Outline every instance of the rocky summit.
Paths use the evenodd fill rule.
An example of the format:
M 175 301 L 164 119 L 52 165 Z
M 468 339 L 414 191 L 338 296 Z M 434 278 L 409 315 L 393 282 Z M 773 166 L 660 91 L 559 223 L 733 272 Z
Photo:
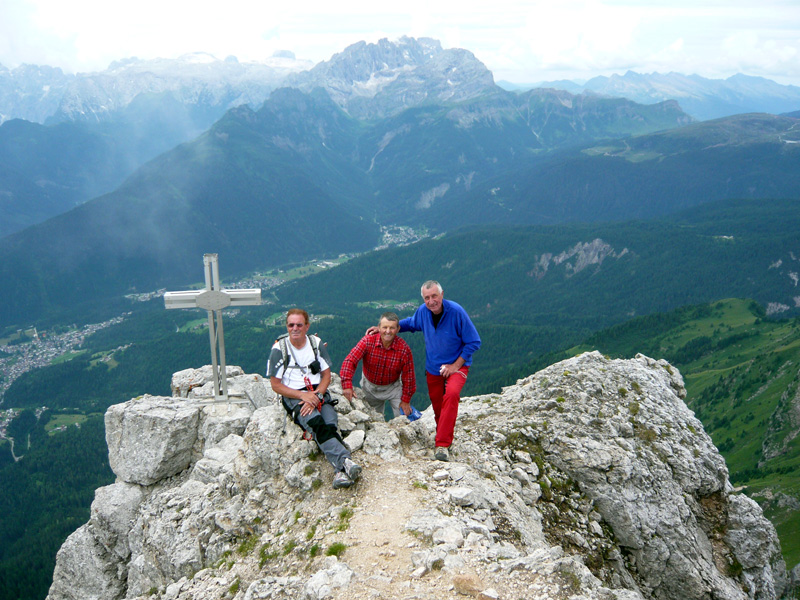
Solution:
M 338 400 L 341 433 L 365 471 L 350 489 L 332 490 L 332 468 L 286 416 L 262 377 L 229 369 L 229 389 L 246 403 L 209 405 L 200 399 L 211 391 L 209 367 L 174 374 L 173 397 L 146 396 L 109 408 L 105 419 L 110 462 L 118 481 L 97 491 L 89 520 L 67 539 L 58 554 L 49 600 L 138 598 L 181 600 L 230 599 L 451 599 L 469 597 L 488 599 L 773 599 L 788 593 L 788 582 L 776 532 L 755 502 L 731 488 L 725 462 L 684 401 L 685 390 L 680 372 L 666 362 L 639 355 L 629 360 L 610 360 L 593 351 L 551 366 L 496 394 L 462 399 L 450 463 L 432 460 L 434 419 L 430 408 L 414 423 L 400 417 L 386 424 L 357 398 L 344 400 L 336 376 L 330 390 Z

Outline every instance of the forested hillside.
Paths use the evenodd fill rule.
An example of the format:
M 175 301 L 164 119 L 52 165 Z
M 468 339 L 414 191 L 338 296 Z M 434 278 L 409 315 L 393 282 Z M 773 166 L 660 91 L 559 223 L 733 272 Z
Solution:
M 27 230 L 0 240 L 0 276 L 8 283 L 0 288 L 0 325 L 24 326 L 63 310 L 83 310 L 87 302 L 184 283 L 197 256 L 213 251 L 225 256 L 226 272 L 241 275 L 295 261 L 364 251 L 380 244 L 382 226 L 408 226 L 438 234 L 466 226 L 546 224 L 652 218 L 716 200 L 735 198 L 800 198 L 800 153 L 794 119 L 766 115 L 746 116 L 682 127 L 686 119 L 675 105 L 643 107 L 612 99 L 564 99 L 556 93 L 482 97 L 464 103 L 418 106 L 386 119 L 363 123 L 346 114 L 320 89 L 309 94 L 287 89 L 276 91 L 258 112 L 245 107 L 230 111 L 206 133 L 146 164 L 114 191 Z M 680 133 L 639 135 L 669 128 Z
M 264 293 L 267 304 L 226 313 L 225 334 L 228 364 L 238 364 L 248 372 L 263 373 L 269 346 L 283 329 L 280 324 L 287 306 L 307 306 L 315 319 L 311 330 L 327 341 L 336 366 L 383 310 L 391 309 L 406 317 L 420 304 L 419 284 L 430 277 L 443 282 L 446 297 L 461 303 L 471 313 L 483 340 L 464 393 L 491 393 L 579 349 L 600 348 L 603 352 L 631 356 L 638 352 L 673 361 L 684 373 L 691 394 L 688 400 L 728 458 L 734 482 L 750 486 L 755 497 L 765 503 L 767 489 L 797 498 L 795 441 L 782 448 L 787 435 L 784 407 L 796 384 L 797 321 L 776 321 L 795 314 L 796 286 L 791 274 L 798 272 L 800 214 L 796 201 L 738 201 L 706 206 L 668 220 L 619 224 L 473 229 L 408 246 L 371 253 Z M 76 356 L 24 374 L 5 393 L 3 408 L 49 408 L 34 425 L 29 411 L 13 429 L 36 432 L 24 458 L 14 464 L 0 447 L 3 520 L 1 548 L 15 548 L 0 555 L 0 597 L 41 598 L 49 583 L 55 551 L 74 523 L 85 521 L 94 488 L 112 481 L 104 461 L 105 445 L 100 416 L 107 406 L 147 393 L 167 395 L 172 372 L 209 363 L 208 335 L 203 311 L 167 311 L 159 298 L 124 308 L 135 311 L 118 324 L 87 337 Z M 421 335 L 403 334 L 414 350 L 420 388 L 413 401 L 420 409 L 428 406 L 423 376 L 424 350 Z M 796 515 L 775 504 L 765 504 L 784 539 L 797 531 Z M 32 579 L 30 596 L 18 595 L 14 574 L 23 569 Z M 87 420 L 44 436 L 40 428 L 52 417 L 62 422 Z M 735 296 L 754 299 L 735 304 L 681 309 L 688 303 L 701 304 Z M 786 541 L 787 557 L 797 562 L 797 547 Z M 50 454 L 59 460 L 44 464 L 38 457 Z
M 113 474 L 109 468 L 102 415 L 95 415 L 77 427 L 73 426 L 52 437 L 44 433 L 44 425 L 50 415 L 44 414 L 34 432 L 37 439 L 32 442 L 31 448 L 19 462 L 0 466 L 0 567 L 0 599 L 39 600 L 45 597 L 51 581 L 56 552 L 65 538 L 87 519 L 94 489 L 113 482 Z
M 297 303 L 323 309 L 354 307 L 367 302 L 384 302 L 388 299 L 418 301 L 420 283 L 434 277 L 442 283 L 446 297 L 465 305 L 473 316 L 488 321 L 538 326 L 547 324 L 585 333 L 637 316 L 724 297 L 752 297 L 764 305 L 781 304 L 790 313 L 795 310 L 796 282 L 792 274 L 800 270 L 800 249 L 796 233 L 800 227 L 800 200 L 745 201 L 716 202 L 659 220 L 622 223 L 468 229 L 410 246 L 365 254 L 336 269 L 282 286 L 276 293 L 281 304 Z

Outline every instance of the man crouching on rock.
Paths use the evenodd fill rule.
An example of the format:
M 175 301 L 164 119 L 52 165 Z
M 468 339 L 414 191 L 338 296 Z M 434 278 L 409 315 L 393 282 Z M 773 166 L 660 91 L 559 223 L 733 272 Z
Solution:
M 287 334 L 280 336 L 271 349 L 267 369 L 272 389 L 281 397 L 283 406 L 295 422 L 307 432 L 311 432 L 313 438 L 335 470 L 333 489 L 350 487 L 358 477 L 362 468 L 351 460 L 350 452 L 344 444 L 338 432 L 338 417 L 327 389 L 331 380 L 331 362 L 326 346 L 315 336 L 307 336 L 310 323 L 308 314 L 305 310 L 294 308 L 288 311 L 286 320 Z
M 351 402 L 353 395 L 353 386 L 352 381 L 358 362 L 363 359 L 363 373 L 360 384 L 367 404 L 383 416 L 385 412 L 385 403 L 389 401 L 394 417 L 411 414 L 411 399 L 416 390 L 413 356 L 411 350 L 403 339 L 396 337 L 399 329 L 399 319 L 394 312 L 384 312 L 380 318 L 377 333 L 364 336 L 345 358 L 340 369 L 341 382 L 344 396 Z

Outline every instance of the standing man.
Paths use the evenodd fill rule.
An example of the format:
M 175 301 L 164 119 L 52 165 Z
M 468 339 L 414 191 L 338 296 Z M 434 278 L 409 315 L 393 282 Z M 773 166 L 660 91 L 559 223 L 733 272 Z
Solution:
M 443 461 L 449 461 L 449 448 L 452 443 L 461 391 L 465 383 L 474 352 L 480 348 L 481 341 L 477 331 L 466 312 L 459 304 L 443 299 L 443 287 L 437 281 L 429 280 L 422 285 L 421 293 L 424 304 L 417 309 L 413 316 L 400 321 L 400 331 L 423 331 L 426 349 L 426 379 L 437 426 L 435 442 L 435 459 Z
M 353 394 L 352 380 L 358 363 L 363 357 L 363 372 L 360 384 L 368 404 L 382 415 L 385 415 L 385 401 L 390 403 L 394 417 L 411 414 L 410 401 L 416 389 L 413 358 L 410 348 L 404 340 L 396 337 L 399 330 L 399 318 L 394 312 L 386 312 L 381 315 L 377 333 L 365 335 L 350 352 L 343 362 L 340 372 L 343 394 L 348 400 L 352 400 Z
M 315 336 L 307 336 L 310 323 L 308 313 L 304 310 L 293 308 L 288 311 L 286 320 L 287 334 L 279 338 L 272 347 L 267 367 L 267 371 L 273 391 L 282 397 L 282 403 L 285 409 L 306 432 L 311 431 L 313 438 L 335 470 L 333 489 L 350 487 L 358 477 L 362 468 L 351 460 L 350 452 L 344 444 L 338 432 L 338 418 L 327 389 L 331 380 L 331 362 L 326 346 Z

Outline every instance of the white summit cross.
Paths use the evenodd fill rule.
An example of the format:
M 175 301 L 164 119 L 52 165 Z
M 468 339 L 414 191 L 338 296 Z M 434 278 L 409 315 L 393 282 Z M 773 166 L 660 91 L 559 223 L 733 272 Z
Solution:
M 222 314 L 224 308 L 261 304 L 261 289 L 220 289 L 218 259 L 218 254 L 204 254 L 205 278 L 205 290 L 166 292 L 164 296 L 166 309 L 183 308 L 200 308 L 208 311 L 208 322 L 210 338 L 212 365 L 214 380 L 214 400 L 218 402 L 229 402 L 227 380 Z M 217 358 L 219 353 L 219 365 Z

